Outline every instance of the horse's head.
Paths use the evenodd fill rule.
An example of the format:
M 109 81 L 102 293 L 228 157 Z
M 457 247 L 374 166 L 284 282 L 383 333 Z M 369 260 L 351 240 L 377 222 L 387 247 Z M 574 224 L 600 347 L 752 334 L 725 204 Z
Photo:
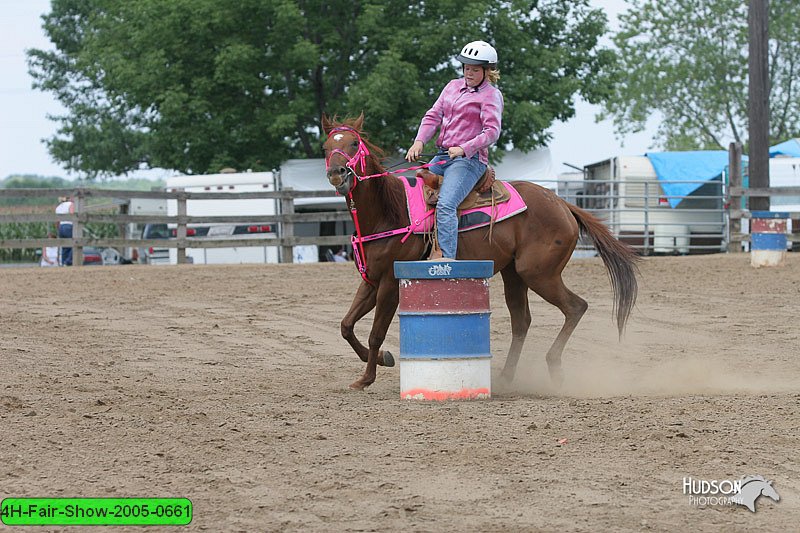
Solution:
M 747 507 L 751 512 L 755 512 L 755 501 L 762 495 L 770 498 L 775 501 L 779 501 L 780 497 L 772 485 L 772 481 L 768 481 L 762 476 L 748 476 L 740 479 L 741 487 L 738 503 Z
M 771 480 L 761 487 L 761 494 L 774 500 L 775 501 L 779 501 L 780 497 L 777 492 L 773 487 Z
M 361 137 L 360 131 L 363 125 L 364 116 L 363 112 L 356 120 L 349 124 L 335 124 L 323 114 L 322 121 L 322 128 L 328 139 L 322 144 L 325 153 L 327 176 L 330 183 L 340 194 L 345 195 L 352 191 L 357 182 L 357 171 L 364 175 L 366 167 L 366 158 L 370 152 Z

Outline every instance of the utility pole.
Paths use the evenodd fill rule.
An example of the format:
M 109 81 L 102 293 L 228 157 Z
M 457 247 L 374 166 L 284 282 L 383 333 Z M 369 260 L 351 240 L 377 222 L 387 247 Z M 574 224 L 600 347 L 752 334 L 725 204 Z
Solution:
M 769 187 L 769 56 L 768 46 L 769 26 L 768 22 L 769 0 L 749 0 L 748 24 L 749 28 L 749 188 L 764 188 Z M 749 204 L 750 210 L 770 210 L 770 197 L 751 197 Z

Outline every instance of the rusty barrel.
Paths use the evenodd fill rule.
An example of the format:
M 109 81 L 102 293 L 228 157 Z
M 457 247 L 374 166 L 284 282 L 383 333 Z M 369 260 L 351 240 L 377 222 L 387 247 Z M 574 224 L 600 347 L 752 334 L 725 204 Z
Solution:
M 757 268 L 762 267 L 781 266 L 785 263 L 787 244 L 787 228 L 790 215 L 786 212 L 762 211 L 752 211 L 750 224 L 751 242 L 750 252 L 751 256 L 751 266 Z
M 395 262 L 394 270 L 400 286 L 399 308 L 400 328 L 400 394 L 403 399 L 431 400 L 486 399 L 491 398 L 491 367 L 489 281 L 493 274 L 493 261 L 465 261 L 442 260 L 426 261 Z

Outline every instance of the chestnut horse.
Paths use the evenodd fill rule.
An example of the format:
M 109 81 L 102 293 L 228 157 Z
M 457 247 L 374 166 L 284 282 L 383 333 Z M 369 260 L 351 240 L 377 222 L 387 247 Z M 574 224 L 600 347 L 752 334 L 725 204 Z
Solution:
M 512 324 L 512 340 L 502 374 L 505 381 L 513 380 L 519 358 L 531 321 L 528 299 L 529 288 L 563 313 L 566 320 L 546 356 L 550 377 L 557 385 L 562 382 L 561 356 L 566 343 L 588 307 L 587 302 L 565 287 L 561 274 L 570 259 L 581 232 L 591 238 L 608 271 L 613 291 L 616 322 L 621 336 L 637 296 L 636 262 L 638 257 L 631 248 L 617 240 L 601 221 L 589 213 L 565 201 L 549 190 L 533 183 L 517 181 L 513 183 L 528 207 L 524 212 L 494 224 L 490 240 L 488 226 L 459 233 L 456 259 L 494 260 L 494 273 L 500 272 L 504 283 L 504 293 Z M 360 179 L 385 172 L 379 157 L 381 151 L 368 142 L 362 131 L 363 113 L 359 118 L 339 123 L 322 116 L 322 125 L 327 138 L 324 145 L 328 181 L 347 201 L 359 235 L 378 237 L 355 247 L 354 253 L 363 253 L 361 273 L 363 278 L 350 308 L 341 323 L 342 335 L 366 365 L 365 373 L 349 387 L 362 390 L 376 380 L 376 366 L 394 366 L 392 353 L 380 349 L 399 303 L 399 288 L 393 267 L 395 261 L 413 261 L 425 259 L 429 248 L 422 235 L 411 235 L 406 239 L 392 231 L 410 225 L 404 187 L 399 178 L 392 175 Z M 367 348 L 354 336 L 354 325 L 374 308 L 375 312 Z

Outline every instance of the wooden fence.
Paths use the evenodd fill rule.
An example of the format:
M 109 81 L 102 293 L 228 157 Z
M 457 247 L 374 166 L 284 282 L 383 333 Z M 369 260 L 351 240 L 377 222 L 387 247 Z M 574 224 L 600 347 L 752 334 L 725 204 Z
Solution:
M 335 191 L 296 191 L 292 190 L 231 193 L 218 192 L 152 191 L 123 191 L 83 188 L 70 189 L 0 189 L 0 198 L 31 198 L 71 196 L 75 204 L 75 213 L 71 215 L 58 215 L 54 213 L 16 214 L 0 214 L 0 223 L 72 221 L 73 225 L 73 239 L 0 239 L 0 248 L 23 248 L 34 249 L 49 246 L 70 247 L 74 249 L 74 265 L 83 264 L 83 246 L 124 248 L 138 247 L 177 248 L 178 263 L 186 263 L 186 248 L 208 248 L 262 246 L 276 246 L 281 248 L 281 262 L 293 262 L 293 246 L 308 245 L 334 246 L 350 244 L 350 236 L 344 235 L 296 237 L 293 224 L 308 222 L 335 222 L 352 220 L 347 210 L 307 213 L 295 213 L 294 200 L 301 198 L 327 198 L 336 196 Z M 749 210 L 741 208 L 743 197 L 800 196 L 800 187 L 744 188 L 741 184 L 741 152 L 732 147 L 729 182 L 727 189 L 728 223 L 728 252 L 742 251 L 741 243 L 750 239 L 749 235 L 741 233 L 741 219 L 750 217 Z M 281 214 L 250 216 L 187 216 L 187 200 L 216 200 L 273 199 L 279 202 Z M 122 226 L 129 223 L 174 224 L 176 228 L 176 238 L 166 239 L 94 238 L 84 236 L 84 226 L 91 222 L 115 223 Z M 187 224 L 218 224 L 241 223 L 264 224 L 278 224 L 278 238 L 240 239 L 213 239 L 198 237 L 187 237 Z M 118 214 L 94 213 L 87 209 L 87 200 L 91 198 L 107 198 L 126 201 L 136 198 L 176 200 L 177 210 L 176 216 L 134 215 L 126 213 L 124 201 Z M 789 236 L 791 242 L 800 244 L 800 236 Z
M 178 263 L 186 263 L 186 248 L 212 248 L 258 246 L 277 246 L 281 248 L 281 261 L 290 263 L 293 259 L 292 247 L 302 245 L 349 245 L 349 235 L 295 237 L 294 223 L 311 222 L 350 221 L 350 214 L 347 210 L 309 213 L 295 213 L 294 199 L 335 197 L 335 191 L 296 191 L 292 190 L 231 193 L 218 192 L 152 191 L 124 191 L 82 188 L 70 189 L 0 189 L 0 198 L 31 198 L 71 196 L 75 205 L 75 214 L 62 215 L 53 213 L 17 214 L 0 215 L 0 224 L 12 222 L 46 222 L 69 221 L 73 223 L 73 239 L 0 239 L 0 248 L 41 248 L 47 246 L 73 247 L 73 265 L 83 265 L 83 246 L 126 248 L 135 247 L 177 248 Z M 250 216 L 187 216 L 187 200 L 215 200 L 278 199 L 281 214 Z M 175 224 L 177 238 L 167 239 L 91 238 L 84 236 L 84 226 L 91 222 L 103 222 L 123 225 L 128 223 Z M 133 198 L 176 200 L 177 212 L 176 216 L 131 215 L 123 208 L 120 213 L 110 214 L 93 213 L 86 209 L 89 198 L 110 198 L 128 201 Z M 235 223 L 278 224 L 278 238 L 240 239 L 215 239 L 187 237 L 187 224 L 222 224 Z
M 750 242 L 750 235 L 741 232 L 741 220 L 751 218 L 750 209 L 742 208 L 743 204 L 747 205 L 747 199 L 754 197 L 763 197 L 800 196 L 800 187 L 784 187 L 750 188 L 743 187 L 742 145 L 738 143 L 731 143 L 728 150 L 729 154 L 727 198 L 728 214 L 728 252 L 742 252 L 742 242 Z M 799 221 L 800 213 L 791 213 L 789 217 L 793 219 L 793 235 L 786 236 L 791 243 L 800 243 L 800 225 Z
M 741 232 L 741 220 L 752 218 L 750 210 L 733 208 L 734 204 L 739 206 L 742 198 L 755 197 L 796 196 L 800 196 L 800 187 L 777 187 L 748 189 L 743 187 L 730 187 L 731 198 L 736 198 L 737 203 L 729 202 L 729 223 L 728 252 L 742 252 L 741 242 L 749 242 L 751 238 L 750 234 Z M 787 240 L 795 244 L 800 243 L 800 213 L 794 212 L 789 212 L 789 217 L 792 221 L 792 234 L 787 235 Z M 782 212 L 781 208 L 773 211 Z

